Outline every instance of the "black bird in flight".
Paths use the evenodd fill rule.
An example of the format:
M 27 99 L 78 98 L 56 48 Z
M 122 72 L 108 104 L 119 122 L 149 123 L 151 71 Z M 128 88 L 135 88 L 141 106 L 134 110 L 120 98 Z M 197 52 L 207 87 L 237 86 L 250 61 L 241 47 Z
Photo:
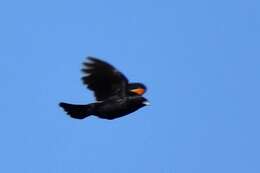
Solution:
M 88 61 L 83 63 L 84 66 L 82 70 L 84 74 L 82 78 L 83 83 L 88 86 L 86 87 L 93 91 L 96 98 L 96 102 L 88 104 L 82 105 L 78 105 L 60 102 L 59 106 L 63 108 L 65 112 L 73 118 L 80 119 L 86 118 L 91 115 L 97 116 L 97 117 L 110 120 L 124 116 L 133 112 L 145 106 L 150 104 L 147 99 L 142 96 L 146 91 L 146 88 L 144 84 L 140 83 L 129 83 L 127 78 L 120 72 L 110 64 L 99 59 L 92 57 L 88 57 Z

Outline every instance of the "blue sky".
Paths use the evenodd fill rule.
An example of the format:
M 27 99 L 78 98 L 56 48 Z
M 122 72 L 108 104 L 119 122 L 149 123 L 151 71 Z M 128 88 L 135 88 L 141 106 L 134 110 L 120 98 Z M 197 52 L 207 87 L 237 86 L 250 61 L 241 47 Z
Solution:
M 114 0 L 108 1 L 38 1 L 27 0 L 23 1 L 1 1 L 0 6 L 0 48 L 1 67 L 0 132 L 0 172 L 39 173 L 87 173 L 130 173 L 134 172 L 165 173 L 242 173 L 246 172 L 259 173 L 260 148 L 259 127 L 260 115 L 259 103 L 260 73 L 260 2 L 255 0 L 229 0 L 207 1 L 203 0 L 165 1 L 118 1 Z M 94 100 L 91 92 L 85 89 L 80 80 L 80 72 L 81 64 L 89 54 L 110 62 L 129 77 L 131 81 L 145 82 L 149 89 L 145 96 L 151 101 L 152 106 L 144 108 L 128 116 L 112 121 L 103 120 L 91 117 L 81 121 L 68 118 L 58 106 L 59 101 L 75 103 L 88 103 Z

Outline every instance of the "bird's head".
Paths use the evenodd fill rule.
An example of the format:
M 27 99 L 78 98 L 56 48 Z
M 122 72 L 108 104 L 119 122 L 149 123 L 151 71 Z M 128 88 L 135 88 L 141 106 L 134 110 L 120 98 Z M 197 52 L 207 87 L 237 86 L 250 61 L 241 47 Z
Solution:
M 133 106 L 134 105 L 138 107 L 142 107 L 150 105 L 150 102 L 145 98 L 141 96 L 134 96 L 130 97 L 131 102 L 130 100 L 130 102 Z
M 152 105 L 150 103 L 146 98 L 142 97 L 143 98 L 142 103 L 143 106 L 147 106 Z

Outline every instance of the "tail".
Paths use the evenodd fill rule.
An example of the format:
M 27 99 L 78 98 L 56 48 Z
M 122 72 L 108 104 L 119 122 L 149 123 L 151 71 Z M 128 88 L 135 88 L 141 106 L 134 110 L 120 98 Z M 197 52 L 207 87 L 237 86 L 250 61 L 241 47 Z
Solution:
M 83 105 L 77 105 L 65 103 L 61 102 L 60 104 L 59 102 L 59 106 L 63 108 L 66 113 L 73 118 L 79 119 L 83 119 L 93 114 L 93 106 L 94 106 L 93 104 Z

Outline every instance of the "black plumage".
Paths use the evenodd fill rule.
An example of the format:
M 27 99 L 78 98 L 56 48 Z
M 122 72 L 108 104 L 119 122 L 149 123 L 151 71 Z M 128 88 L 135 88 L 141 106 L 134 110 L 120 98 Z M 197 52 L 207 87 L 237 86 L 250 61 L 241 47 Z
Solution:
M 96 98 L 97 102 L 84 105 L 77 105 L 65 103 L 58 104 L 73 118 L 82 119 L 91 115 L 97 116 L 97 117 L 110 120 L 124 116 L 135 111 L 144 106 L 149 104 L 146 98 L 142 96 L 146 91 L 146 86 L 141 83 L 129 83 L 127 78 L 118 70 L 108 63 L 99 59 L 92 57 L 88 57 L 88 61 L 83 63 L 84 66 L 82 70 L 84 74 L 82 78 L 83 83 L 87 86 L 87 88 L 93 91 Z

